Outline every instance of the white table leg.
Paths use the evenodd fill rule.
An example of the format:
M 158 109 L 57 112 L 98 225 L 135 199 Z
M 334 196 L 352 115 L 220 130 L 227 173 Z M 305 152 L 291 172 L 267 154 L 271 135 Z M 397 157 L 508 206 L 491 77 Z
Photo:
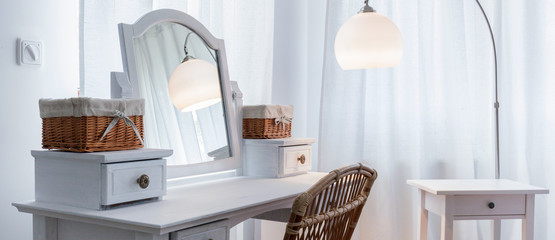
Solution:
M 534 222 L 534 215 L 535 195 L 533 194 L 527 194 L 526 197 L 526 210 L 525 217 L 522 221 L 522 239 L 525 240 L 533 240 Z
M 454 201 L 454 196 L 448 195 L 449 196 L 445 196 L 445 208 L 443 213 L 441 216 L 441 240 L 453 240 L 453 225 L 454 219 L 453 215 Z
M 447 214 L 441 217 L 441 240 L 453 240 L 453 217 L 450 215 Z
M 492 220 L 492 227 L 491 231 L 492 237 L 493 240 L 500 240 L 501 228 L 501 220 L 499 219 L 496 219 Z
M 261 230 L 261 220 L 255 219 L 249 219 L 243 222 L 243 239 L 246 240 L 258 240 L 262 239 Z
M 425 195 L 426 193 L 424 191 L 420 190 L 421 195 L 420 218 L 420 240 L 427 240 L 428 222 L 428 211 L 425 207 Z

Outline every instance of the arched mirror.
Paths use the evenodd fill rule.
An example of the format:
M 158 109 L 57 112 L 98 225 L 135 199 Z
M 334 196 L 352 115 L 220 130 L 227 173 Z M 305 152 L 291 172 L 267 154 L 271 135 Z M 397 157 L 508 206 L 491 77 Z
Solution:
M 163 9 L 150 12 L 139 19 L 135 24 L 119 24 L 121 46 L 125 73 L 112 75 L 117 84 L 113 84 L 123 98 L 145 98 L 145 146 L 151 148 L 168 148 L 174 150 L 174 155 L 168 159 L 168 178 L 230 170 L 240 166 L 240 162 L 237 129 L 234 114 L 223 39 L 216 39 L 200 22 L 185 13 L 168 9 Z

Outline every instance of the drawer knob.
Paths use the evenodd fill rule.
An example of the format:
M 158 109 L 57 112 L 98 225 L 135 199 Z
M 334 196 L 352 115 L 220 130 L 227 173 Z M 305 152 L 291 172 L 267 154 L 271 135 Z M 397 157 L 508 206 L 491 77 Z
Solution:
M 488 205 L 488 206 L 490 209 L 494 209 L 495 205 L 493 202 L 490 202 Z
M 146 189 L 149 185 L 149 179 L 148 175 L 144 174 L 143 174 L 136 180 L 139 185 L 142 189 Z
M 304 164 L 306 160 L 306 158 L 304 154 L 301 155 L 301 156 L 296 159 L 302 164 Z

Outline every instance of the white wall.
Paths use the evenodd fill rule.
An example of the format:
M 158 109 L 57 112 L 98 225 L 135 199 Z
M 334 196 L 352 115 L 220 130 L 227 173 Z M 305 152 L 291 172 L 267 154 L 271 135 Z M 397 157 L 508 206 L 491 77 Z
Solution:
M 79 1 L 69 0 L 44 1 L 40 0 L 19 0 L 17 1 L 3 1 L 0 10 L 0 64 L 0 124 L 1 128 L 0 147 L 0 184 L 0 239 L 32 239 L 32 219 L 30 214 L 20 213 L 10 203 L 25 201 L 34 199 L 34 162 L 28 150 L 41 148 L 41 120 L 39 116 L 38 99 L 42 97 L 51 97 L 56 98 L 76 96 L 79 83 L 78 68 L 78 19 L 79 15 L 78 6 Z M 16 42 L 17 38 L 42 41 L 44 54 L 43 65 L 39 67 L 18 66 L 16 62 Z

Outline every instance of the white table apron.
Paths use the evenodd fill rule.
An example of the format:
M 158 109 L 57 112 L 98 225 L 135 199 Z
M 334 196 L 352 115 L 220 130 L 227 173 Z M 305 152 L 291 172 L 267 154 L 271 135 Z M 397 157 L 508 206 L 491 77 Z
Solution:
M 420 229 L 420 240 L 427 240 L 428 220 L 428 213 L 431 211 L 441 217 L 441 240 L 453 240 L 453 221 L 458 220 L 480 220 L 489 219 L 493 220 L 492 236 L 496 240 L 500 239 L 500 219 L 522 219 L 522 239 L 527 240 L 533 240 L 534 214 L 534 208 L 535 194 L 547 194 L 550 190 L 505 179 L 494 180 L 486 179 L 474 179 L 466 180 L 460 179 L 454 180 L 407 180 L 408 184 L 418 188 L 421 196 L 420 204 L 421 208 Z

